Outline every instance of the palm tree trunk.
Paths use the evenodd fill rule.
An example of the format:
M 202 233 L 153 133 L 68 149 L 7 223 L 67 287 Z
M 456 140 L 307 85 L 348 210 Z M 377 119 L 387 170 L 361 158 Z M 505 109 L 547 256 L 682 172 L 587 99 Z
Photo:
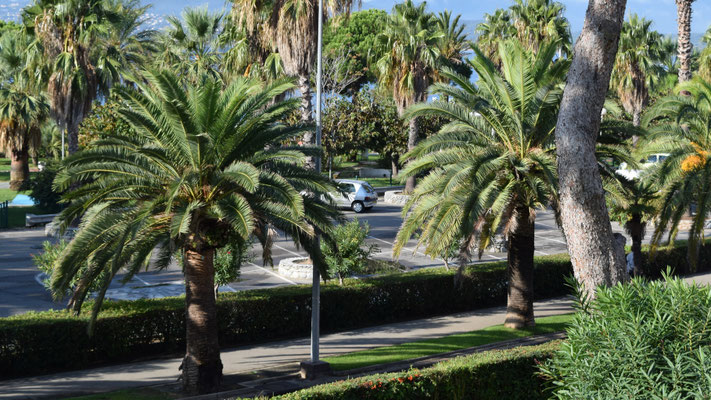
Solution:
M 516 209 L 516 227 L 509 237 L 508 263 L 507 272 L 509 284 L 508 288 L 507 311 L 505 322 L 505 326 L 509 328 L 518 329 L 535 325 L 533 304 L 534 294 L 533 284 L 534 272 L 534 222 L 527 207 L 521 206 Z
M 561 218 L 575 275 L 578 281 L 582 283 L 588 296 L 594 297 L 598 285 L 613 285 L 625 265 L 624 252 L 619 246 L 613 235 L 595 152 L 595 146 L 599 133 L 600 115 L 609 86 L 610 74 L 615 61 L 626 0 L 590 0 L 582 33 L 576 42 L 573 57 L 560 107 L 556 129 L 556 147 L 558 158 Z
M 29 177 L 29 155 L 27 149 L 21 148 L 23 149 L 11 149 L 10 154 L 11 158 L 10 181 L 10 188 L 14 190 L 19 190 L 22 185 Z
M 692 44 L 690 35 L 691 27 L 692 5 L 693 0 L 676 0 L 677 10 L 678 36 L 678 58 L 680 63 L 680 67 L 678 73 L 678 78 L 679 82 L 682 82 L 690 80 L 692 75 L 691 68 Z
M 312 94 L 309 77 L 308 75 L 299 75 L 297 84 L 298 89 L 301 94 L 301 122 L 305 124 L 311 124 L 313 121 L 312 104 L 311 100 L 312 98 Z M 303 145 L 308 146 L 315 145 L 315 132 L 312 130 L 308 130 L 304 133 L 303 140 Z M 306 162 L 306 168 L 315 169 L 315 158 L 308 156 Z
M 419 133 L 419 129 L 418 118 L 411 118 L 409 122 L 408 143 L 408 151 L 411 151 L 416 146 Z M 415 177 L 413 176 L 407 177 L 404 193 L 409 194 L 413 192 L 415 187 Z
M 218 332 L 216 306 L 214 287 L 214 249 L 206 249 L 199 251 L 190 249 L 185 251 L 185 258 L 184 269 L 186 289 L 186 353 L 181 367 L 182 371 L 183 389 L 187 394 L 203 394 L 217 391 L 222 377 L 222 366 L 218 341 Z
M 634 259 L 634 268 L 633 275 L 637 276 L 642 274 L 642 267 L 643 263 L 641 247 L 642 247 L 642 241 L 644 237 L 645 225 L 640 214 L 633 214 L 631 219 L 627 224 L 628 231 L 632 240 L 632 244 L 631 248 Z
M 397 178 L 399 171 L 399 166 L 398 168 L 399 161 L 399 157 L 398 155 L 393 153 L 391 156 L 391 174 L 393 178 Z

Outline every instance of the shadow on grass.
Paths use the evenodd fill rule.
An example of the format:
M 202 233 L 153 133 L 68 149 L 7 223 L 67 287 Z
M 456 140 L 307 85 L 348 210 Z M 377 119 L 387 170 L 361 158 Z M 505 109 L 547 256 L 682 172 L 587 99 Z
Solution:
M 563 331 L 572 319 L 572 314 L 563 315 L 540 318 L 536 320 L 536 326 L 532 328 L 517 330 L 506 328 L 502 325 L 493 326 L 485 329 L 439 338 L 407 343 L 357 352 L 323 359 L 330 363 L 333 370 L 346 370 L 379 364 L 395 362 L 479 346 L 492 343 L 537 335 Z

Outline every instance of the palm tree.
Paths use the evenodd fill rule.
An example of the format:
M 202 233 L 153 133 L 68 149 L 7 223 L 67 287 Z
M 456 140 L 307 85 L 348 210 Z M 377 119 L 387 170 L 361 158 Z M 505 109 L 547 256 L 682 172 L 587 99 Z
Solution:
M 691 217 L 691 226 L 689 234 L 689 260 L 693 270 L 697 267 L 698 246 L 703 243 L 705 219 L 711 207 L 710 191 L 711 187 L 711 163 L 709 159 L 711 152 L 711 83 L 698 77 L 679 85 L 675 90 L 678 94 L 661 99 L 648 109 L 643 118 L 643 124 L 649 127 L 650 135 L 646 145 L 642 146 L 642 155 L 658 153 L 669 153 L 668 157 L 651 175 L 650 180 L 655 181 L 661 189 L 659 214 L 651 242 L 653 250 L 658 246 L 666 230 L 669 229 L 668 240 L 673 243 L 679 229 L 679 223 L 689 209 L 695 209 L 695 213 Z
M 399 114 L 403 115 L 406 108 L 426 100 L 428 86 L 437 80 L 437 67 L 440 61 L 440 49 L 438 45 L 444 34 L 437 30 L 436 21 L 434 15 L 426 11 L 426 2 L 421 3 L 416 7 L 411 0 L 395 5 L 387 23 L 385 32 L 378 37 L 384 48 L 389 50 L 377 61 L 377 66 L 380 84 L 384 87 L 392 90 L 392 96 L 396 104 Z M 408 150 L 414 149 L 419 137 L 418 118 L 414 117 L 409 121 Z M 405 193 L 410 193 L 414 190 L 415 182 L 414 175 L 406 180 Z
M 680 65 L 679 72 L 679 82 L 684 82 L 690 80 L 692 75 L 691 68 L 692 55 L 693 45 L 691 41 L 691 28 L 692 6 L 693 0 L 675 0 L 677 7 L 678 39 L 678 57 Z
M 11 31 L 4 34 L 0 42 L 0 148 L 4 149 L 11 159 L 10 182 L 10 187 L 18 191 L 24 182 L 29 179 L 29 153 L 38 149 L 41 139 L 41 133 L 40 128 L 48 115 L 49 109 L 40 85 L 34 78 L 35 72 L 29 62 L 31 55 L 28 49 L 32 39 L 20 31 Z
M 516 329 L 534 325 L 533 290 L 534 223 L 537 209 L 555 203 L 557 187 L 554 135 L 558 105 L 568 62 L 563 60 L 553 62 L 557 44 L 543 43 L 536 55 L 512 39 L 500 44 L 501 72 L 478 48 L 474 49 L 476 56 L 467 61 L 479 78 L 476 84 L 446 68 L 442 73 L 457 85 L 436 84 L 430 89 L 433 93 L 448 95 L 450 100 L 415 105 L 408 110 L 407 116 L 438 115 L 452 120 L 438 134 L 425 140 L 407 155 L 411 160 L 402 173 L 408 176 L 428 172 L 403 209 L 404 222 L 398 234 L 394 251 L 396 256 L 415 232 L 421 231 L 419 241 L 429 256 L 439 256 L 457 240 L 464 237 L 461 249 L 463 267 L 471 250 L 477 246 L 480 255 L 497 233 L 503 233 L 508 241 L 508 303 L 505 325 Z
M 301 122 L 308 124 L 312 122 L 312 94 L 310 78 L 314 67 L 316 53 L 318 18 L 318 0 L 268 0 L 264 1 L 244 0 L 233 0 L 234 6 L 239 14 L 239 19 L 245 23 L 252 39 L 259 42 L 258 48 L 268 48 L 268 43 L 273 43 L 278 53 L 286 75 L 297 78 L 297 88 L 301 95 Z M 356 1 L 352 0 L 325 0 L 323 20 L 324 24 L 328 18 L 341 15 L 347 17 Z M 315 131 L 306 131 L 303 137 L 303 143 L 309 145 L 315 144 Z M 266 19 L 269 29 L 257 29 L 258 25 Z M 309 164 L 314 166 L 314 159 L 309 159 Z
M 643 258 L 641 249 L 646 230 L 647 223 L 656 216 L 659 190 L 651 180 L 629 180 L 619 176 L 616 180 L 603 180 L 607 196 L 606 198 L 612 219 L 618 220 L 632 240 L 631 250 L 633 255 L 634 265 L 634 274 L 638 275 L 642 273 Z
M 701 51 L 699 59 L 699 74 L 706 80 L 711 80 L 711 27 L 709 27 L 702 37 L 701 41 L 705 46 L 703 50 Z
M 484 18 L 484 22 L 479 23 L 476 28 L 478 35 L 476 43 L 478 47 L 486 57 L 494 62 L 499 70 L 501 67 L 501 61 L 498 56 L 499 42 L 512 38 L 516 32 L 513 25 L 511 13 L 507 10 L 502 9 L 498 9 L 492 14 L 485 14 Z
M 571 54 L 572 40 L 569 22 L 564 16 L 565 7 L 560 3 L 553 0 L 516 0 L 510 8 L 516 38 L 528 49 L 537 52 L 540 45 L 545 42 L 554 42 L 558 44 L 559 56 Z
M 642 112 L 649 102 L 650 93 L 665 72 L 660 64 L 663 60 L 661 56 L 661 45 L 662 35 L 651 29 L 652 21 L 644 18 L 639 18 L 636 14 L 632 14 L 622 25 L 615 65 L 612 72 L 611 85 L 616 91 L 626 111 L 633 115 L 633 126 L 639 126 Z
M 170 16 L 167 20 L 170 25 L 160 38 L 159 42 L 160 52 L 158 63 L 158 67 L 177 71 L 182 76 L 195 82 L 204 74 L 208 74 L 214 77 L 219 77 L 223 50 L 219 39 L 222 32 L 222 13 L 211 13 L 205 8 L 192 9 L 187 7 L 182 14 L 182 20 L 176 17 Z
M 82 219 L 78 232 L 56 265 L 51 285 L 54 294 L 66 291 L 84 259 L 91 265 L 80 278 L 68 306 L 79 313 L 89 284 L 103 273 L 106 277 L 94 308 L 94 318 L 98 311 L 107 286 L 119 270 L 124 269 L 130 277 L 151 260 L 155 269 L 165 268 L 177 250 L 182 256 L 186 288 L 186 352 L 182 367 L 183 388 L 189 393 L 205 393 L 217 389 L 221 375 L 214 287 L 214 250 L 229 244 L 244 245 L 253 234 L 263 246 L 265 260 L 270 260 L 270 232 L 278 229 L 288 234 L 310 254 L 316 267 L 326 269 L 315 237 L 329 229 L 338 211 L 321 200 L 321 195 L 335 189 L 327 178 L 303 168 L 307 152 L 298 148 L 280 148 L 280 141 L 301 133 L 309 127 L 288 127 L 278 122 L 298 107 L 298 98 L 271 104 L 274 97 L 294 87 L 283 80 L 264 87 L 253 80 L 238 79 L 226 88 L 215 78 L 205 75 L 198 83 L 185 86 L 175 72 L 153 71 L 138 83 L 138 90 L 122 87 L 113 89 L 123 102 L 119 114 L 133 129 L 133 135 L 111 132 L 108 138 L 94 141 L 90 147 L 66 160 L 66 167 L 55 180 L 55 188 L 62 190 L 77 187 L 66 195 L 69 205 L 58 217 L 64 227 L 78 218 Z
M 464 31 L 466 26 L 460 23 L 461 14 L 453 18 L 451 12 L 446 10 L 437 14 L 435 21 L 438 30 L 442 35 L 438 41 L 439 52 L 444 64 L 452 68 L 461 74 L 468 76 L 471 72 L 463 61 L 466 52 L 470 51 L 471 47 Z

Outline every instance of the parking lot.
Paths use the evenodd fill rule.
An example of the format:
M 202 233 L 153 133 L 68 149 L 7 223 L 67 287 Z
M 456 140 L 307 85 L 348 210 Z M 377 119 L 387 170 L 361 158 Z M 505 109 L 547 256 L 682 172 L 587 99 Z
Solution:
M 39 252 L 43 241 L 47 240 L 41 228 L 0 232 L 0 316 L 6 316 L 33 310 L 43 310 L 62 307 L 64 303 L 54 301 L 41 284 L 39 271 L 32 264 L 31 254 Z M 221 288 L 220 291 L 238 291 L 310 283 L 310 281 L 283 277 L 278 274 L 276 267 L 281 259 L 298 256 L 305 256 L 305 252 L 296 248 L 290 239 L 282 236 L 275 241 L 273 249 L 274 268 L 263 265 L 260 248 L 256 246 L 253 250 L 252 261 L 242 266 L 239 280 Z M 182 270 L 176 265 L 164 271 L 143 271 L 123 286 L 117 278 L 107 293 L 108 298 L 119 299 L 133 299 L 147 297 L 160 297 L 183 294 L 184 290 Z M 370 211 L 357 215 L 351 211 L 344 211 L 348 218 L 357 217 L 370 225 L 369 243 L 376 244 L 381 250 L 373 258 L 385 260 L 392 260 L 392 249 L 396 234 L 401 223 L 401 206 L 379 204 Z M 563 235 L 556 225 L 552 211 L 539 211 L 536 221 L 536 255 L 546 255 L 567 252 Z M 413 239 L 400 254 L 399 263 L 410 270 L 444 265 L 443 261 L 425 256 L 420 249 L 416 249 L 416 243 Z M 474 263 L 504 260 L 507 254 L 488 251 Z M 612 224 L 615 230 L 622 233 L 618 224 Z

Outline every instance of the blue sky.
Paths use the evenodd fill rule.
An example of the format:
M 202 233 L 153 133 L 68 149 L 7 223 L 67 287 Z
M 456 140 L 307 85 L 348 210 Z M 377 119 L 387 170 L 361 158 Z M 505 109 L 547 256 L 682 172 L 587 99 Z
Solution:
M 665 34 L 676 34 L 676 8 L 674 0 L 628 0 L 627 7 L 627 14 L 636 13 L 654 21 L 654 28 Z M 512 2 L 508 0 L 430 0 L 428 3 L 430 10 L 437 11 L 448 9 L 455 13 L 461 14 L 464 20 L 482 20 L 484 14 L 493 12 L 496 8 L 507 8 Z M 207 4 L 210 9 L 221 9 L 225 3 L 221 0 L 141 0 L 145 3 L 151 2 L 154 6 L 151 12 L 156 19 L 164 15 L 179 14 L 182 9 L 187 6 L 195 7 Z M 696 33 L 703 33 L 711 24 L 711 0 L 700 0 L 693 3 L 692 31 Z M 561 0 L 566 7 L 566 17 L 570 20 L 573 32 L 578 32 L 582 27 L 588 0 Z M 14 19 L 18 12 L 30 0 L 0 0 L 0 19 Z M 363 8 L 378 8 L 390 11 L 396 0 L 363 0 Z

